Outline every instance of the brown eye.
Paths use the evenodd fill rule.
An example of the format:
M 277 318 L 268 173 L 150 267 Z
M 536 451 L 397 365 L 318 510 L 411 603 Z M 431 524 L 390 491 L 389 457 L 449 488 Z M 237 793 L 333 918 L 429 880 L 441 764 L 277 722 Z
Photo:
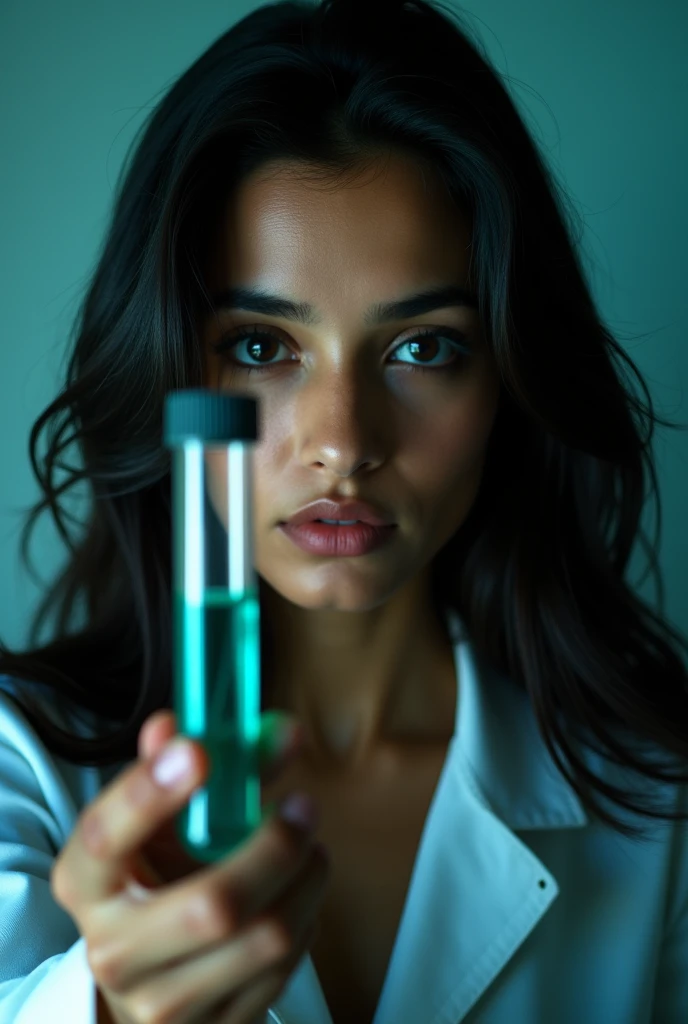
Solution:
M 451 371 L 460 368 L 471 353 L 471 347 L 465 336 L 461 332 L 448 328 L 423 330 L 400 344 L 393 353 L 395 357 L 401 351 L 407 348 L 413 359 L 409 363 L 395 358 L 393 362 L 402 363 L 408 370 L 439 370 Z M 430 362 L 440 356 L 444 359 L 438 363 Z
M 256 326 L 230 332 L 212 346 L 217 353 L 232 352 L 232 362 L 236 365 L 244 367 L 250 371 L 270 368 L 276 364 L 267 360 L 273 359 L 281 344 L 286 350 L 286 345 L 277 336 L 267 329 Z M 235 358 L 234 352 L 242 343 L 246 343 L 245 352 L 250 360 L 255 360 L 255 362 L 244 362 Z
M 473 350 L 464 333 L 451 328 L 421 330 L 398 346 L 392 354 L 391 363 L 404 366 L 406 370 L 458 371 Z M 218 353 L 227 353 L 232 366 L 244 368 L 247 372 L 251 372 L 271 369 L 283 362 L 296 360 L 273 360 L 280 346 L 288 352 L 288 347 L 275 333 L 259 325 L 232 330 L 211 347 Z M 246 346 L 244 350 L 248 361 L 239 360 L 234 354 L 241 344 Z M 412 356 L 411 362 L 398 358 L 397 354 L 406 348 Z M 431 362 L 443 353 L 444 359 L 440 362 Z

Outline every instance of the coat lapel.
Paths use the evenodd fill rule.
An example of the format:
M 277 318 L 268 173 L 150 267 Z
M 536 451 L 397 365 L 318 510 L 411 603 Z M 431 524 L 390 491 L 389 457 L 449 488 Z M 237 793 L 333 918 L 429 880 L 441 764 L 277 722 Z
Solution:
M 518 836 L 514 830 L 581 827 L 588 821 L 577 795 L 556 768 L 542 739 L 527 695 L 511 681 L 478 661 L 459 615 L 448 609 L 447 618 L 453 642 L 458 685 L 457 714 L 454 733 L 423 830 L 398 931 L 373 1024 L 459 1024 L 545 914 L 560 892 L 555 878 Z M 275 1007 L 272 1020 L 292 1024 L 333 1024 L 310 957 L 306 955 Z

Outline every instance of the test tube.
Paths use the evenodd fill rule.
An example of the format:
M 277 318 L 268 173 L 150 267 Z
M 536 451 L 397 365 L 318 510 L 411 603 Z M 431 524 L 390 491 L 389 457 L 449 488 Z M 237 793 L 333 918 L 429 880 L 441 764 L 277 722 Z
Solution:
M 260 726 L 260 614 L 253 555 L 253 446 L 257 438 L 257 405 L 255 397 L 200 389 L 186 389 L 167 393 L 164 410 L 164 444 L 171 449 L 173 634 L 173 700 L 178 732 L 201 743 L 209 756 L 210 772 L 205 784 L 196 789 L 174 822 L 181 845 L 195 858 L 212 863 L 229 853 L 261 824 L 261 795 L 257 748 Z

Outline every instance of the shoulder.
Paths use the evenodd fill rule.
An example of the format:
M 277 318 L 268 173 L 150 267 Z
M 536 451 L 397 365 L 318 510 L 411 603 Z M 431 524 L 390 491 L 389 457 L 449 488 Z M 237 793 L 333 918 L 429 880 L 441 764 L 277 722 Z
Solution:
M 634 802 L 662 816 L 657 818 L 632 812 L 602 797 L 602 805 L 625 825 L 642 830 L 642 836 L 627 837 L 618 832 L 611 832 L 597 822 L 590 822 L 593 833 L 601 837 L 603 833 L 613 838 L 597 848 L 610 850 L 610 856 L 623 873 L 629 865 L 635 865 L 638 872 L 638 883 L 646 888 L 654 883 L 656 899 L 664 909 L 664 933 L 669 934 L 679 923 L 688 938 L 688 783 L 672 783 L 650 778 L 625 765 L 618 764 L 589 749 L 583 758 L 586 764 L 606 786 L 633 796 Z M 636 754 L 666 769 L 677 767 L 659 747 L 645 743 L 634 748 Z
M 55 844 L 59 847 L 72 831 L 80 810 L 97 795 L 112 770 L 74 764 L 52 753 L 31 723 L 24 707 L 39 703 L 57 727 L 76 735 L 91 735 L 92 724 L 86 717 L 71 711 L 48 693 L 21 680 L 2 675 L 0 679 L 0 796 L 6 813 L 11 807 L 14 814 L 26 814 L 29 809 L 41 818 L 52 832 Z

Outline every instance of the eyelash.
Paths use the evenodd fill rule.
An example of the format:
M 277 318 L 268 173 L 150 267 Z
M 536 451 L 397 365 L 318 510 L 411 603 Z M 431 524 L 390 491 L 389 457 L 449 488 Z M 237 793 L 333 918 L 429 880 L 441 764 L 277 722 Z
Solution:
M 414 335 L 400 344 L 397 348 L 402 348 L 419 339 L 440 337 L 450 341 L 456 350 L 456 357 L 449 362 L 438 366 L 423 365 L 398 361 L 398 365 L 402 365 L 410 371 L 434 371 L 455 372 L 463 361 L 470 355 L 470 347 L 463 333 L 452 328 L 421 329 Z M 212 346 L 217 353 L 227 353 L 243 341 L 252 338 L 268 337 L 285 346 L 284 342 L 272 329 L 256 326 L 250 327 L 241 327 L 225 334 Z M 233 360 L 233 364 L 249 372 L 274 369 L 280 363 L 270 363 L 250 365 Z

